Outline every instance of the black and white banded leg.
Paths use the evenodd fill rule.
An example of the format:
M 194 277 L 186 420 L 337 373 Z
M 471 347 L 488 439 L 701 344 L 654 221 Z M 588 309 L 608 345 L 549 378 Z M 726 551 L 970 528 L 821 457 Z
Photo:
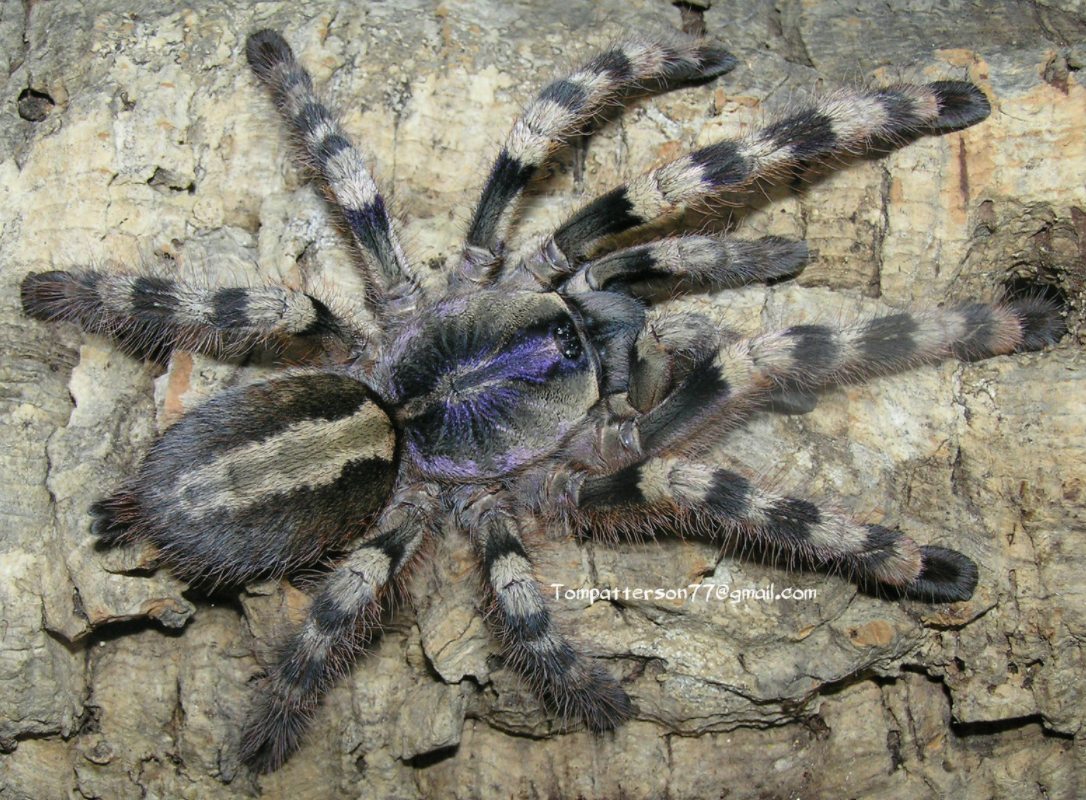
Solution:
M 281 287 L 203 287 L 163 278 L 131 274 L 109 275 L 91 270 L 30 273 L 21 285 L 21 303 L 26 314 L 40 320 L 74 322 L 87 332 L 115 337 L 127 351 L 159 357 L 176 348 L 219 356 L 240 353 L 259 343 L 305 336 L 329 345 L 363 348 L 373 333 L 349 324 L 315 296 Z
M 564 718 L 581 719 L 589 729 L 598 732 L 612 729 L 632 714 L 630 699 L 612 676 L 583 653 L 557 628 L 547 600 L 536 579 L 517 515 L 493 495 L 487 495 L 469 505 L 461 514 L 475 550 L 484 566 L 492 602 L 493 624 L 511 666 Z
M 1058 306 L 1040 297 L 997 304 L 975 304 L 897 313 L 845 326 L 822 324 L 799 325 L 777 332 L 755 337 L 733 346 L 736 357 L 745 356 L 780 385 L 797 384 L 810 387 L 832 383 L 844 383 L 904 370 L 947 358 L 971 361 L 1017 352 L 1032 351 L 1057 342 L 1065 331 Z
M 886 586 L 911 598 L 931 602 L 951 602 L 969 599 L 977 583 L 977 568 L 971 560 L 956 551 L 940 547 L 920 546 L 897 529 L 862 523 L 798 497 L 784 495 L 756 486 L 751 480 L 734 470 L 676 459 L 651 459 L 607 475 L 558 475 L 560 489 L 546 498 L 542 512 L 560 518 L 581 535 L 606 535 L 615 531 L 650 533 L 655 529 L 670 528 L 696 535 L 704 534 L 739 546 L 755 544 L 767 554 L 794 566 L 816 566 L 841 572 L 865 588 L 875 590 Z
M 381 597 L 412 560 L 424 540 L 429 536 L 437 513 L 436 493 L 425 487 L 411 487 L 397 492 L 376 526 L 374 533 L 342 560 L 323 585 L 310 606 L 304 623 L 279 649 L 276 661 L 258 688 L 241 741 L 240 759 L 259 773 L 274 771 L 300 746 L 314 710 L 336 679 L 348 672 L 361 651 L 375 635 Z
M 979 304 L 890 315 L 847 326 L 807 324 L 749 337 L 733 337 L 698 322 L 697 315 L 678 315 L 649 323 L 636 342 L 630 376 L 629 410 L 594 419 L 571 446 L 592 469 L 608 473 L 653 455 L 694 455 L 716 444 L 754 408 L 780 390 L 809 390 L 832 383 L 848 382 L 906 369 L 947 358 L 974 359 L 1037 349 L 1058 341 L 1064 330 L 1057 306 L 1039 298 L 992 305 Z
M 959 81 L 941 81 L 925 85 L 900 85 L 868 92 L 850 90 L 834 93 L 810 107 L 740 139 L 719 141 L 654 169 L 590 202 L 565 222 L 541 248 L 540 261 L 557 260 L 559 271 L 591 254 L 601 240 L 647 224 L 724 193 L 749 190 L 756 181 L 786 174 L 797 167 L 860 151 L 873 146 L 906 141 L 921 133 L 940 133 L 974 125 L 989 116 L 991 104 L 975 85 Z
M 465 277 L 484 282 L 496 277 L 491 273 L 498 264 L 523 191 L 554 152 L 610 106 L 620 104 L 634 91 L 665 91 L 684 83 L 709 80 L 730 70 L 738 63 L 732 55 L 710 40 L 663 34 L 630 38 L 595 56 L 577 71 L 548 85 L 524 110 L 504 144 L 488 178 L 468 230 L 461 269 Z
M 562 287 L 564 291 L 582 291 L 581 280 L 587 289 L 595 291 L 611 289 L 634 291 L 646 284 L 659 284 L 671 292 L 727 288 L 794 275 L 805 267 L 810 256 L 806 242 L 768 236 L 751 242 L 724 236 L 685 236 L 665 239 L 620 250 L 588 263 Z
M 308 72 L 298 64 L 290 47 L 280 34 L 269 30 L 260 30 L 247 39 L 246 52 L 252 71 L 270 90 L 281 113 L 303 146 L 310 165 L 314 167 L 325 183 L 359 247 L 367 271 L 369 300 L 380 308 L 388 299 L 409 299 L 419 291 L 417 276 L 413 273 L 396 234 L 385 201 L 361 155 L 352 144 L 333 113 L 318 99 Z

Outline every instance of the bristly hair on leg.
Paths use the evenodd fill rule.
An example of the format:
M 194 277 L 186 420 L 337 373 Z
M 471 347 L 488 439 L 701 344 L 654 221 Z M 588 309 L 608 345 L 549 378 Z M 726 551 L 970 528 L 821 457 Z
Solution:
M 636 92 L 659 92 L 684 84 L 706 82 L 733 69 L 738 63 L 734 56 L 710 40 L 663 32 L 656 35 L 634 36 L 621 40 L 564 78 L 550 84 L 523 110 L 493 166 L 474 212 L 465 241 L 461 270 L 463 277 L 483 283 L 495 280 L 522 194 L 539 171 L 558 149 L 610 106 L 620 105 Z
M 295 59 L 293 52 L 281 35 L 272 30 L 262 30 L 249 36 L 245 51 L 254 75 L 268 87 L 278 108 L 302 146 L 309 161 L 323 181 L 358 247 L 366 269 L 368 298 L 379 315 L 387 309 L 402 311 L 413 306 L 420 291 L 417 275 L 406 257 L 384 199 L 363 159 L 332 112 L 320 101 L 313 87 L 311 76 Z
M 511 498 L 484 494 L 473 497 L 468 495 L 458 513 L 482 562 L 487 578 L 491 623 L 504 647 L 507 662 L 546 702 L 566 719 L 580 719 L 592 731 L 611 730 L 634 713 L 632 703 L 615 679 L 578 649 L 555 622 L 549 602 L 537 582 L 532 561 L 525 544 L 525 528 L 512 513 Z
M 90 269 L 74 271 L 52 271 L 28 274 L 21 284 L 20 297 L 25 314 L 44 321 L 73 322 L 85 331 L 115 338 L 126 353 L 165 362 L 174 350 L 206 353 L 223 359 L 264 346 L 280 352 L 290 339 L 310 340 L 325 348 L 359 352 L 369 345 L 370 333 L 359 329 L 317 296 L 277 286 L 234 287 L 208 286 L 157 276 L 148 269 L 143 273 L 107 273 Z

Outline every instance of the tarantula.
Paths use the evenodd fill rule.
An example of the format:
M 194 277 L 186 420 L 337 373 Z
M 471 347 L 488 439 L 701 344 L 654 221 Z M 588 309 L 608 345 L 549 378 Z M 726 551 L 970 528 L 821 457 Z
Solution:
M 281 35 L 265 29 L 250 36 L 245 49 L 252 71 L 267 87 L 345 223 L 368 283 L 364 304 L 376 322 L 366 327 L 308 293 L 281 288 L 207 288 L 153 277 L 82 271 L 32 273 L 21 286 L 25 313 L 42 320 L 74 320 L 86 331 L 115 335 L 130 351 L 162 354 L 177 346 L 221 354 L 294 337 L 318 341 L 328 355 L 322 365 L 233 389 L 184 416 L 154 443 L 133 481 L 92 507 L 93 531 L 105 545 L 148 542 L 171 572 L 190 581 L 236 584 L 261 576 L 285 576 L 329 558 L 334 565 L 309 607 L 304 624 L 285 642 L 257 693 L 242 740 L 241 758 L 257 771 L 275 770 L 296 747 L 322 695 L 373 635 L 381 600 L 449 515 L 468 536 L 483 566 L 495 629 L 510 663 L 553 708 L 599 732 L 631 716 L 633 704 L 616 680 L 559 631 L 536 579 L 528 541 L 539 528 L 581 534 L 677 530 L 723 538 L 737 535 L 806 565 L 839 569 L 864 586 L 934 603 L 968 599 L 978 580 L 974 563 L 953 549 L 918 545 L 894 528 L 860 522 L 764 487 L 707 459 L 705 452 L 754 410 L 773 404 L 792 411 L 808 411 L 817 388 L 950 357 L 973 359 L 1040 348 L 1061 336 L 1059 309 L 1039 298 L 897 313 L 848 325 L 806 324 L 743 338 L 692 313 L 647 313 L 653 283 L 673 291 L 730 286 L 791 276 L 809 260 L 803 242 L 687 234 L 618 248 L 614 237 L 662 221 L 685 208 L 837 156 L 973 125 L 989 115 L 989 103 L 977 86 L 957 80 L 838 93 L 741 138 L 718 142 L 661 165 L 588 203 L 549 235 L 513 253 L 506 244 L 525 190 L 555 151 L 611 107 L 632 96 L 715 79 L 737 65 L 734 56 L 710 41 L 677 34 L 629 37 L 544 89 L 525 109 L 501 149 L 474 211 L 460 256 L 434 288 L 406 258 L 388 210 L 366 166 Z

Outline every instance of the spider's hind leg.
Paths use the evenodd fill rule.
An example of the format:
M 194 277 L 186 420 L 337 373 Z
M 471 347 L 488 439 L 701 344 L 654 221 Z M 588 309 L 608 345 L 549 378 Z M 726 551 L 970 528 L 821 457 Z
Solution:
M 612 729 L 633 714 L 631 702 L 616 680 L 584 654 L 560 631 L 537 581 L 518 518 L 497 496 L 487 495 L 469 504 L 461 514 L 475 549 L 484 565 L 493 603 L 494 624 L 511 666 L 554 708 L 565 718 L 580 718 L 588 728 L 598 732 Z
M 375 634 L 381 598 L 387 587 L 401 575 L 431 531 L 437 512 L 436 494 L 431 487 L 408 487 L 396 493 L 375 527 L 375 533 L 358 546 L 332 572 L 309 607 L 304 623 L 279 649 L 277 657 L 255 695 L 249 718 L 242 736 L 240 759 L 259 773 L 274 771 L 299 747 L 317 705 L 337 678 L 348 672 L 355 658 Z

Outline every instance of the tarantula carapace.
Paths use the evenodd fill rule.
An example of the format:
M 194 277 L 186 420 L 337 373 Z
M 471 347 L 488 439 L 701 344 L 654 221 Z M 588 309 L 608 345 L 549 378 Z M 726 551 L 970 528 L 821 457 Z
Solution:
M 302 337 L 324 343 L 325 364 L 231 390 L 180 419 L 154 444 L 133 481 L 93 507 L 93 530 L 105 544 L 149 542 L 169 569 L 187 580 L 236 584 L 260 576 L 282 576 L 330 558 L 334 566 L 259 689 L 242 742 L 242 758 L 257 770 L 275 769 L 295 749 L 321 696 L 371 637 L 382 598 L 449 515 L 467 534 L 484 567 L 495 627 L 510 662 L 553 708 L 597 731 L 613 728 L 633 712 L 618 682 L 559 631 L 534 575 L 529 537 L 538 527 L 584 534 L 675 529 L 717 537 L 741 536 L 793 561 L 840 570 L 867 586 L 932 603 L 970 598 L 978 578 L 974 563 L 951 549 L 919 546 L 896 529 L 861 522 L 763 487 L 704 455 L 753 410 L 770 405 L 806 411 L 817 388 L 949 357 L 980 358 L 1043 347 L 1061 336 L 1059 310 L 1039 298 L 896 313 L 847 325 L 805 324 L 743 338 L 695 314 L 648 310 L 653 286 L 679 291 L 790 277 L 809 259 L 804 243 L 775 238 L 742 241 L 719 235 L 685 235 L 617 248 L 614 236 L 659 222 L 682 209 L 837 156 L 973 125 L 989 115 L 989 102 L 976 86 L 957 81 L 840 92 L 737 140 L 717 142 L 657 167 L 584 206 L 554 232 L 514 253 L 506 244 L 523 193 L 553 153 L 614 105 L 635 95 L 711 80 L 736 66 L 731 54 L 709 41 L 675 34 L 630 37 L 546 88 L 528 105 L 505 142 L 474 211 L 460 258 L 433 286 L 407 259 L 370 172 L 279 33 L 259 31 L 246 43 L 249 65 L 270 91 L 349 231 L 368 282 L 369 325 L 335 311 L 312 295 L 279 287 L 214 289 L 146 276 L 80 271 L 33 273 L 22 283 L 22 306 L 34 318 L 76 321 L 86 330 L 115 336 L 132 351 L 162 353 L 178 347 L 223 354 L 269 340 Z

